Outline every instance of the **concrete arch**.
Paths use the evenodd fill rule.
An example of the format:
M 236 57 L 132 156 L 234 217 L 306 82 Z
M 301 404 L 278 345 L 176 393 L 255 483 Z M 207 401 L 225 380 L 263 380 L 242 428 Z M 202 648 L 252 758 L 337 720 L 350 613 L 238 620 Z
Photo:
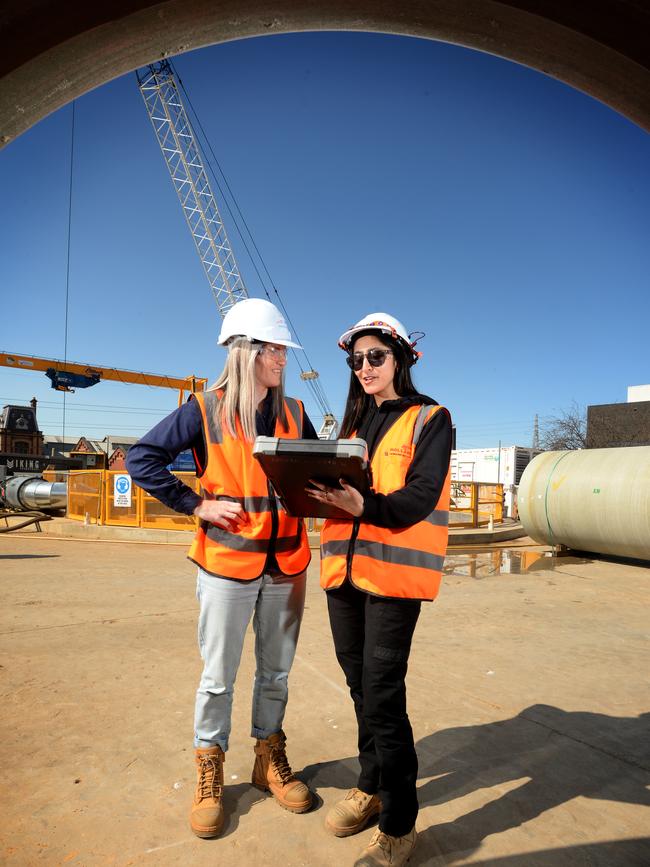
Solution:
M 647 47 L 650 30 L 650 5 L 642 0 L 403 0 L 220 0 L 113 0 L 109 3 L 66 3 L 61 0 L 5 0 L 0 11 L 0 146 L 5 145 L 40 119 L 89 90 L 153 60 L 222 41 L 268 34 L 321 30 L 375 31 L 435 39 L 470 47 L 522 63 L 557 78 L 601 100 L 646 129 L 650 129 L 650 68 Z

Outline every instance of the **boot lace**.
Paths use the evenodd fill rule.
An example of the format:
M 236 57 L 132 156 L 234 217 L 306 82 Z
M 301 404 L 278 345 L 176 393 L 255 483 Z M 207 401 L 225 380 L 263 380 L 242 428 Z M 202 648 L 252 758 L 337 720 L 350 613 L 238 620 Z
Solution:
M 391 851 L 391 843 L 389 837 L 383 832 L 377 830 L 374 835 L 371 841 L 371 845 L 377 845 L 384 851 L 390 853 Z
M 358 803 L 361 808 L 365 808 L 371 801 L 373 796 L 365 793 L 361 790 L 357 788 L 350 791 L 347 797 Z
M 223 779 L 223 768 L 220 761 L 214 756 L 202 756 L 200 759 L 200 766 L 199 777 L 197 785 L 197 791 L 198 801 L 209 798 L 216 799 L 220 797 L 222 793 Z
M 286 754 L 285 743 L 282 742 L 270 747 L 270 761 L 276 774 L 278 775 L 282 783 L 290 782 L 293 776 Z

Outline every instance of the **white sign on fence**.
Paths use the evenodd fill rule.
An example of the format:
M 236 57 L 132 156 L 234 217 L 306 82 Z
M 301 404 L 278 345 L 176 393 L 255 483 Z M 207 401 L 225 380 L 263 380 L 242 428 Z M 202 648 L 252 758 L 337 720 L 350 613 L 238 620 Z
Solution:
M 114 476 L 114 507 L 131 507 L 132 499 L 132 483 L 129 474 L 118 474 Z

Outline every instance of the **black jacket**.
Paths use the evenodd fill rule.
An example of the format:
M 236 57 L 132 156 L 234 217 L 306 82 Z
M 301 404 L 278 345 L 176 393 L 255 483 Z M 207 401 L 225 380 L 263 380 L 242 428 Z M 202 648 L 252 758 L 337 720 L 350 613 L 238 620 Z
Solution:
M 423 429 L 407 474 L 405 487 L 387 495 L 372 492 L 364 497 L 364 510 L 360 518 L 362 522 L 389 528 L 397 528 L 409 526 L 423 520 L 436 506 L 449 468 L 452 442 L 452 426 L 449 412 L 444 409 L 435 414 Z M 383 436 L 408 407 L 415 405 L 437 405 L 436 401 L 424 395 L 415 395 L 382 402 L 381 406 L 371 405 L 356 434 L 367 442 L 371 459 Z

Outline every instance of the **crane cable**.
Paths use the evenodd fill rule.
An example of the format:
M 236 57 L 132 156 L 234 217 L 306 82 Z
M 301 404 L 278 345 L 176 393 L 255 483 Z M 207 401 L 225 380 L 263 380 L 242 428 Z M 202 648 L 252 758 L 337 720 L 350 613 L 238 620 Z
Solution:
M 279 304 L 297 339 L 298 335 L 297 330 L 294 325 L 261 253 L 220 163 L 215 154 L 209 139 L 188 93 L 174 65 L 169 61 L 171 69 L 181 88 L 199 130 L 234 204 L 236 210 L 262 266 Z M 272 300 L 264 279 L 255 261 L 226 195 L 209 158 L 204 154 L 206 161 L 235 227 L 238 235 L 257 275 L 261 286 L 268 299 Z M 317 380 L 303 377 L 324 414 L 331 414 L 331 410 L 321 383 Z M 306 374 L 296 350 L 292 350 L 302 374 Z M 302 349 L 310 370 L 315 370 L 313 366 L 305 349 Z
M 70 158 L 69 183 L 68 208 L 67 247 L 66 270 L 65 307 L 64 342 L 64 363 L 67 362 L 68 338 L 69 291 L 70 277 L 71 226 L 72 210 L 73 180 L 74 154 L 75 120 L 75 110 L 76 100 L 72 100 L 71 123 Z M 64 389 L 63 394 L 62 437 L 62 443 L 64 449 L 65 447 L 66 398 L 66 392 Z

